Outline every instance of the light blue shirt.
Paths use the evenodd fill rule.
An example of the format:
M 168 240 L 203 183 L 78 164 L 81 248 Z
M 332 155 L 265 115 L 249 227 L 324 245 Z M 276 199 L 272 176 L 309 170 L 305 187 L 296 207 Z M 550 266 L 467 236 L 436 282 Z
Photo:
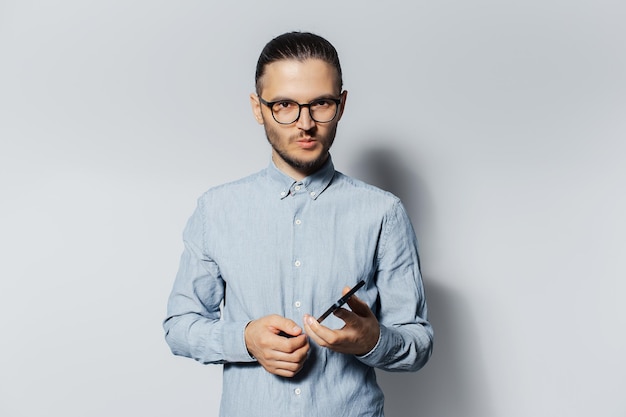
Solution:
M 224 364 L 220 415 L 226 417 L 278 417 L 383 416 L 383 394 L 376 381 L 374 367 L 390 371 L 415 371 L 424 365 L 431 355 L 433 332 L 427 320 L 427 309 L 419 267 L 416 236 L 400 199 L 391 194 L 337 172 L 330 158 L 318 172 L 300 181 L 295 181 L 277 169 L 272 162 L 268 168 L 240 180 L 213 188 L 203 194 L 183 233 L 184 250 L 169 302 L 164 326 L 166 340 L 174 354 L 193 358 L 202 363 Z M 343 286 L 353 287 L 362 278 L 367 283 L 356 295 L 368 304 L 380 322 L 381 331 L 377 345 L 363 357 L 338 353 L 311 343 L 309 356 L 302 370 L 293 378 L 280 377 L 269 373 L 247 352 L 243 331 L 250 321 L 273 313 L 292 319 L 301 326 L 304 313 L 319 316 L 340 297 Z M 332 314 L 324 322 L 325 327 L 340 328 L 344 323 Z

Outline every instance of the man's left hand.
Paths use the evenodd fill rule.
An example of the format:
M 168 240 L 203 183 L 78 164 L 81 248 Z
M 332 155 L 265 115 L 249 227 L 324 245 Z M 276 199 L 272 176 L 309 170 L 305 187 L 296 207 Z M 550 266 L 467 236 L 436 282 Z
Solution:
M 352 311 L 343 308 L 337 309 L 334 313 L 337 317 L 344 321 L 345 325 L 341 329 L 333 330 L 318 323 L 316 319 L 308 314 L 304 316 L 304 326 L 306 334 L 319 345 L 341 353 L 360 355 L 364 355 L 372 350 L 378 341 L 380 332 L 380 327 L 377 319 L 366 303 L 365 303 L 353 295 L 347 302 Z M 343 290 L 344 295 L 351 289 L 346 286 Z

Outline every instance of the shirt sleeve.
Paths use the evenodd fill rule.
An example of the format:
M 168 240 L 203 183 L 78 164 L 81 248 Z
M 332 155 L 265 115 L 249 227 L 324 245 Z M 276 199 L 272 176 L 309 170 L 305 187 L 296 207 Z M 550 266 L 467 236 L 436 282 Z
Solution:
M 254 361 L 246 349 L 244 331 L 248 322 L 226 322 L 221 319 L 221 305 L 224 298 L 225 284 L 220 275 L 219 267 L 207 254 L 205 240 L 206 230 L 206 209 L 201 198 L 197 207 L 183 231 L 184 249 L 172 291 L 169 297 L 166 317 L 163 323 L 166 340 L 173 354 L 192 358 L 202 363 L 251 362 Z
M 416 371 L 426 364 L 432 352 L 433 338 L 433 329 L 427 319 L 427 307 L 420 269 L 417 240 L 409 218 L 401 202 L 397 201 L 386 217 L 379 245 L 376 285 L 379 293 L 377 315 L 380 325 L 380 336 L 377 344 L 372 350 L 358 359 L 367 365 L 389 371 Z

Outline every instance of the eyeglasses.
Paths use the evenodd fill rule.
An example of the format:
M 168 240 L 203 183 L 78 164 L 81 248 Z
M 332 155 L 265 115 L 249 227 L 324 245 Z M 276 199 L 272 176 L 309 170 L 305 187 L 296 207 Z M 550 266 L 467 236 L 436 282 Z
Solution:
M 326 123 L 330 122 L 336 118 L 341 100 L 333 98 L 324 98 L 316 99 L 303 105 L 292 100 L 280 100 L 272 102 L 268 102 L 259 96 L 260 102 L 269 108 L 275 121 L 280 124 L 290 124 L 295 123 L 300 117 L 302 107 L 308 108 L 311 119 L 318 123 Z

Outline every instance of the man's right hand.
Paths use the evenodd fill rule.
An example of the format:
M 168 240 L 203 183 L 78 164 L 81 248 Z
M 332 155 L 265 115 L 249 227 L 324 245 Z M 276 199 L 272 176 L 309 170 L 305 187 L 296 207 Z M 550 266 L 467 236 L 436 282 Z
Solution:
M 250 322 L 245 329 L 244 333 L 247 349 L 267 371 L 273 374 L 285 377 L 293 377 L 301 370 L 307 357 L 309 346 L 308 337 L 302 333 L 302 329 L 293 321 L 277 315 L 270 315 Z M 281 331 L 290 335 L 290 338 L 278 335 Z

